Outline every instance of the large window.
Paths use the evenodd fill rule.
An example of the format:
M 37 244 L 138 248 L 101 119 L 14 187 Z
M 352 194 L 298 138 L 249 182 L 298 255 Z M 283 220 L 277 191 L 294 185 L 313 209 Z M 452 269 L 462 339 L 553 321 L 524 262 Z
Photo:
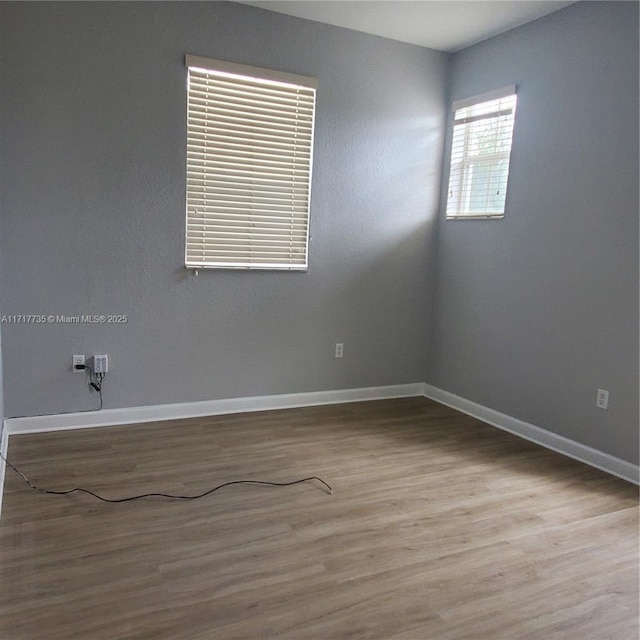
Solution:
M 459 219 L 470 218 L 500 218 L 504 216 L 516 103 L 515 86 L 510 86 L 490 93 L 454 103 L 454 123 L 449 182 L 447 197 L 446 217 Z
M 192 56 L 187 56 L 188 80 L 186 266 L 195 268 L 307 269 L 309 213 L 315 97 L 315 79 Z

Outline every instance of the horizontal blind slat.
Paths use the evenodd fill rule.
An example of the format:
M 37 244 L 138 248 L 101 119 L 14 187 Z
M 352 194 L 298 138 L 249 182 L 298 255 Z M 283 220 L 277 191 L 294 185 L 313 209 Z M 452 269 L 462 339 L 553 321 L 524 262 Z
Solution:
M 273 230 L 274 233 L 281 229 L 292 229 L 297 228 L 306 229 L 308 225 L 307 220 L 307 216 L 301 212 L 294 217 L 291 216 L 283 217 L 264 215 L 254 215 L 250 213 L 226 214 L 200 214 L 188 215 L 187 224 L 200 225 L 212 227 L 216 225 L 236 226 L 240 226 L 244 227 L 251 226 L 256 229 L 263 228 Z
M 256 144 L 227 137 L 227 138 L 212 136 L 207 140 L 207 144 L 193 141 L 188 141 L 187 148 L 187 153 L 197 156 L 200 155 L 208 155 L 210 147 L 221 147 L 225 149 L 229 152 L 234 151 L 243 155 L 254 155 L 258 157 L 265 155 L 268 157 L 288 157 L 294 153 L 308 155 L 310 151 L 310 145 L 306 143 L 301 142 L 290 144 Z
M 308 167 L 308 159 L 303 156 L 298 156 L 294 154 L 284 155 L 270 155 L 262 153 L 234 153 L 233 150 L 223 149 L 216 149 L 198 153 L 189 151 L 187 155 L 187 160 L 189 165 L 194 167 L 205 166 L 214 166 L 218 163 L 225 163 L 230 162 L 250 166 L 281 168 L 304 167 Z
M 216 104 L 232 106 L 240 111 L 249 110 L 263 111 L 269 113 L 305 114 L 310 117 L 314 108 L 311 100 L 303 100 L 295 95 L 278 100 L 274 100 L 264 96 L 242 93 L 214 92 L 192 86 L 189 106 L 190 110 L 206 112 L 210 107 Z
M 205 210 L 213 204 L 209 203 L 251 203 L 276 206 L 280 208 L 293 207 L 298 207 L 302 209 L 306 209 L 306 197 L 293 194 L 288 196 L 274 197 L 255 195 L 242 190 L 223 190 L 217 189 L 214 195 L 208 197 L 204 196 L 193 198 L 187 197 L 187 205 L 193 208 L 197 208 Z
M 188 122 L 189 129 L 188 139 L 193 144 L 202 144 L 211 139 L 219 138 L 223 142 L 228 139 L 248 140 L 257 145 L 265 145 L 269 144 L 294 146 L 299 145 L 306 145 L 311 146 L 312 130 L 297 130 L 293 136 L 288 133 L 266 131 L 263 127 L 260 131 L 253 126 L 229 126 L 228 123 L 210 121 L 205 118 L 198 118 L 192 115 Z
M 197 178 L 201 173 L 218 174 L 222 175 L 229 174 L 246 177 L 248 183 L 254 180 L 279 180 L 281 184 L 288 184 L 299 180 L 303 180 L 309 173 L 309 168 L 304 166 L 297 168 L 286 168 L 271 166 L 263 166 L 254 167 L 238 162 L 218 162 L 214 163 L 207 163 L 195 165 L 191 165 L 188 169 L 188 179 L 192 177 Z
M 207 224 L 211 226 L 225 224 L 230 225 L 234 224 L 238 225 L 244 223 L 244 226 L 252 226 L 256 228 L 262 227 L 275 229 L 282 228 L 292 228 L 298 226 L 302 226 L 306 228 L 306 215 L 300 213 L 298 218 L 290 216 L 282 217 L 263 215 L 254 215 L 250 213 L 239 214 L 237 215 L 228 214 L 220 215 L 188 215 L 188 224 L 196 223 Z
M 271 229 L 258 227 L 249 226 L 249 228 L 236 225 L 226 226 L 222 225 L 218 226 L 212 225 L 195 225 L 189 224 L 188 227 L 193 234 L 190 238 L 190 242 L 203 242 L 203 239 L 213 237 L 218 238 L 222 241 L 232 239 L 237 242 L 244 242 L 247 244 L 268 244 L 274 242 L 281 242 L 285 241 L 291 244 L 304 244 L 306 241 L 306 234 L 307 230 L 304 225 L 298 228 L 281 228 L 279 233 L 272 233 Z
M 200 190 L 205 186 L 214 184 L 220 181 L 234 181 L 245 188 L 254 188 L 278 190 L 309 190 L 308 184 L 300 184 L 285 177 L 269 176 L 259 176 L 255 174 L 239 175 L 235 172 L 229 169 L 221 170 L 215 175 L 210 175 L 203 169 L 197 171 L 193 170 L 188 173 L 188 188 Z

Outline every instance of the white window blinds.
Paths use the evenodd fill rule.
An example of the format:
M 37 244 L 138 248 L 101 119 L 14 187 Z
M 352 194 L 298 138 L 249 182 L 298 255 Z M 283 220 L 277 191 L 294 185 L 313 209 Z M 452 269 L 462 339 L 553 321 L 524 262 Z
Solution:
M 307 269 L 307 259 L 315 95 L 315 79 L 187 55 L 188 82 L 186 267 L 202 268 Z
M 446 214 L 446 218 L 500 218 L 504 216 L 516 103 L 515 86 L 510 86 L 481 96 L 454 103 L 455 113 Z

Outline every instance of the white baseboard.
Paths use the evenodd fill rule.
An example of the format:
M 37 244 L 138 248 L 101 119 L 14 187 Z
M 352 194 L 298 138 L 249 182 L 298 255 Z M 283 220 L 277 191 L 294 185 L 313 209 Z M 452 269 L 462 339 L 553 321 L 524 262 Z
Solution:
M 425 383 L 424 388 L 424 395 L 428 398 L 455 409 L 491 425 L 589 465 L 635 484 L 640 484 L 640 467 L 624 460 L 546 430 L 521 420 L 512 417 Z
M 2 432 L 2 436 L 0 439 L 0 452 L 5 459 L 8 455 L 8 433 L 6 427 L 2 428 L 2 421 L 0 418 L 0 431 Z M 5 473 L 6 465 L 3 459 L 0 458 L 0 516 L 2 511 L 2 501 L 4 490 L 4 485 Z
M 275 395 L 214 400 L 186 403 L 111 409 L 104 409 L 100 411 L 14 418 L 5 419 L 5 432 L 9 435 L 132 424 L 178 419 L 248 412 L 363 401 L 381 399 L 423 396 L 423 383 L 400 385 Z

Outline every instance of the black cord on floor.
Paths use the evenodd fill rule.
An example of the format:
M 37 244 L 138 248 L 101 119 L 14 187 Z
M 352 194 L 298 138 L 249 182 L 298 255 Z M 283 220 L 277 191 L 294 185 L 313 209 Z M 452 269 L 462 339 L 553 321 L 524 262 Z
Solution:
M 281 487 L 294 485 L 314 480 L 316 480 L 324 486 L 329 494 L 333 494 L 333 489 L 327 482 L 316 476 L 312 476 L 289 482 L 275 482 L 256 480 L 240 480 L 225 482 L 207 491 L 194 495 L 181 495 L 161 493 L 151 493 L 136 495 L 124 498 L 114 499 L 105 498 L 87 489 L 77 487 L 69 490 L 62 491 L 58 491 L 39 488 L 35 485 L 16 467 L 11 463 L 0 453 L 0 458 L 16 473 L 24 480 L 29 487 L 41 493 L 56 495 L 68 495 L 76 492 L 80 492 L 88 494 L 103 502 L 112 503 L 117 503 L 126 502 L 149 497 L 162 497 L 177 500 L 195 500 L 206 496 L 226 486 L 238 484 L 255 484 Z

